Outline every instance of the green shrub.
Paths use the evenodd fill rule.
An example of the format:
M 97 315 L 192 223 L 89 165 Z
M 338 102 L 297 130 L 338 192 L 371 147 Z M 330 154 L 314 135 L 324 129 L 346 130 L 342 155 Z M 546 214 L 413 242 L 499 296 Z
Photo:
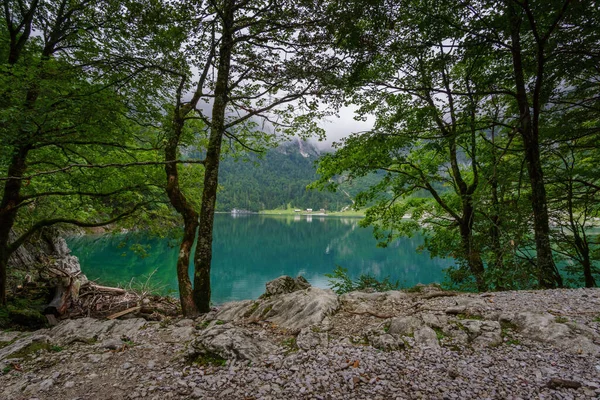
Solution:
M 339 295 L 350 292 L 363 290 L 367 289 L 371 289 L 377 292 L 382 292 L 392 290 L 398 290 L 400 287 L 399 281 L 391 282 L 389 276 L 380 281 L 368 274 L 361 274 L 356 280 L 352 280 L 348 275 L 348 270 L 340 266 L 336 266 L 333 272 L 325 275 L 328 279 L 329 284 L 332 290 Z

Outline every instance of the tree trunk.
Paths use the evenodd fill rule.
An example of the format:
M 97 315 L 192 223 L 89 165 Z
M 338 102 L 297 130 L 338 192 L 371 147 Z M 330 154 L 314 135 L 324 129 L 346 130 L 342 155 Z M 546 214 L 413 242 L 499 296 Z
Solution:
M 550 241 L 550 234 L 549 219 L 547 205 L 547 198 L 539 152 L 539 147 L 536 138 L 524 137 L 526 159 L 528 171 L 530 179 L 535 241 L 536 243 L 536 253 L 539 285 L 544 288 L 563 287 L 562 279 L 554 262 Z
M 589 258 L 589 254 L 588 256 L 584 258 L 582 265 L 583 263 L 583 270 L 585 282 L 585 287 L 587 288 L 591 288 L 596 287 L 596 283 L 592 273 L 591 267 L 591 263 Z
M 205 171 L 198 237 L 198 241 L 194 258 L 195 271 L 194 276 L 194 300 L 200 312 L 205 313 L 210 311 L 210 300 L 211 296 L 210 275 L 212 256 L 212 250 L 214 215 L 218 183 L 218 175 L 222 141 L 225 131 L 225 112 L 228 100 L 228 81 L 229 77 L 232 51 L 234 45 L 233 38 L 234 6 L 236 0 L 226 0 L 222 11 L 223 27 L 221 34 L 221 44 L 219 50 L 219 60 L 217 78 L 215 89 L 215 98 L 213 106 L 209 141 L 205 161 Z
M 18 210 L 18 206 L 21 200 L 20 192 L 23 182 L 21 178 L 25 172 L 26 166 L 25 160 L 29 151 L 29 146 L 24 146 L 19 148 L 16 148 L 7 172 L 7 177 L 14 177 L 14 179 L 8 179 L 5 184 L 3 196 L 0 205 L 0 300 L 2 304 L 6 304 L 7 272 L 8 260 L 14 249 L 12 249 L 9 242 L 10 232 L 14 225 Z
M 546 288 L 563 287 L 562 279 L 554 262 L 550 242 L 550 233 L 546 191 L 545 189 L 543 172 L 540 157 L 539 132 L 537 120 L 541 106 L 539 98 L 539 94 L 534 96 L 534 104 L 530 105 L 528 100 L 521 46 L 520 30 L 522 21 L 515 8 L 515 4 L 508 1 L 508 11 L 510 19 L 511 49 L 515 79 L 517 100 L 520 117 L 519 129 L 525 150 L 525 158 L 530 179 L 534 232 L 536 247 L 538 282 L 541 287 Z M 536 80 L 536 92 L 542 86 L 544 55 L 539 48 L 536 54 L 538 64 Z M 535 117 L 533 121 L 529 107 L 533 107 Z
M 183 194 L 175 183 L 178 179 L 177 172 L 173 176 L 172 171 L 168 171 L 167 176 L 168 182 L 166 190 L 171 203 L 178 212 L 182 215 L 184 222 L 184 230 L 176 265 L 178 284 L 183 315 L 187 317 L 193 317 L 198 315 L 198 310 L 194 303 L 192 285 L 189 275 L 190 256 L 192 247 L 195 239 L 198 225 L 198 215 L 189 204 Z M 168 170 L 177 168 L 176 163 L 168 163 L 166 169 Z M 167 161 L 172 159 L 167 158 Z
M 186 112 L 181 110 L 181 105 L 178 97 L 178 104 L 174 112 L 172 129 L 169 135 L 168 141 L 165 150 L 165 169 L 167 180 L 166 192 L 171 203 L 178 213 L 182 216 L 184 223 L 184 230 L 176 265 L 178 283 L 182 312 L 185 317 L 194 317 L 198 315 L 198 310 L 194 302 L 192 285 L 189 275 L 190 256 L 192 247 L 196 237 L 196 233 L 198 225 L 198 214 L 193 208 L 179 187 L 178 165 L 174 162 L 168 162 L 178 160 L 178 149 L 180 140 L 184 125 L 184 119 Z
M 187 317 L 198 316 L 198 309 L 194 303 L 192 284 L 189 275 L 189 270 L 191 250 L 196 237 L 196 233 L 198 225 L 198 215 L 194 212 L 195 216 L 187 219 L 186 223 L 184 223 L 184 234 L 180 246 L 180 250 L 178 255 L 177 266 L 178 285 L 180 294 L 180 299 L 183 315 Z
M 579 256 L 579 260 L 582 265 L 585 285 L 586 288 L 596 287 L 596 283 L 592 273 L 592 262 L 590 258 L 590 248 L 582 226 L 581 231 L 582 235 L 580 235 L 580 231 L 572 221 L 572 229 L 573 233 L 574 245 L 576 249 Z M 569 212 L 572 213 L 572 208 L 569 208 Z M 568 194 L 572 197 L 572 192 Z M 572 215 L 570 220 L 573 221 Z
M 485 282 L 484 275 L 485 270 L 481 255 L 477 248 L 473 246 L 472 239 L 472 227 L 465 221 L 460 224 L 461 245 L 463 253 L 470 271 L 475 278 L 478 291 L 483 292 L 487 290 L 487 286 Z
M 501 223 L 501 219 L 498 214 L 499 206 L 499 201 L 497 187 L 497 181 L 494 175 L 490 183 L 492 196 L 492 207 L 493 211 L 490 220 L 492 224 L 490 231 L 490 246 L 493 256 L 491 268 L 497 273 L 493 274 L 494 279 L 493 283 L 495 291 L 496 289 L 501 291 L 506 289 L 503 281 L 501 277 L 504 271 L 504 256 L 501 241 L 501 233 L 500 229 Z
M 0 302 L 2 305 L 6 305 L 7 289 L 7 267 L 9 256 L 5 245 L 0 245 Z

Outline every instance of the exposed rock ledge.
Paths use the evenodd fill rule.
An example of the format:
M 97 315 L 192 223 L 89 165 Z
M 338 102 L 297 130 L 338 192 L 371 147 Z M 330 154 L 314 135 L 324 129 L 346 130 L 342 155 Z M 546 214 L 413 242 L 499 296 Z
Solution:
M 56 327 L 31 333 L 9 332 L 0 333 L 0 399 L 111 399 L 220 398 L 227 399 L 362 398 L 367 399 L 574 398 L 600 398 L 600 289 L 587 289 L 460 294 L 443 292 L 434 287 L 423 286 L 419 292 L 351 293 L 339 297 L 329 290 L 314 288 L 301 278 L 281 277 L 267 285 L 267 293 L 258 300 L 229 303 L 196 320 L 182 320 L 158 323 L 137 319 L 110 321 L 83 319 L 65 321 Z

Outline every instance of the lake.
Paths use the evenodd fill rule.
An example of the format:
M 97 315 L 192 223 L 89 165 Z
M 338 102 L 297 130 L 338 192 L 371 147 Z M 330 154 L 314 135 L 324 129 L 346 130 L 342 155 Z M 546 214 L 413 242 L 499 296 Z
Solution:
M 400 239 L 385 248 L 377 248 L 371 229 L 359 227 L 357 218 L 310 216 L 277 216 L 216 214 L 213 247 L 213 262 L 211 271 L 212 301 L 217 304 L 227 301 L 258 298 L 264 291 L 265 283 L 281 275 L 303 276 L 314 286 L 325 288 L 329 283 L 324 274 L 332 272 L 337 265 L 347 268 L 350 276 L 355 279 L 361 274 L 370 274 L 379 279 L 389 276 L 394 281 L 398 280 L 402 286 L 407 287 L 420 283 L 426 284 L 443 281 L 443 269 L 453 264 L 453 260 L 431 259 L 427 252 L 417 253 L 415 249 L 422 243 L 422 239 L 418 237 Z M 84 275 L 101 284 L 126 286 L 133 279 L 132 287 L 147 282 L 162 293 L 177 294 L 177 283 L 175 267 L 179 244 L 172 240 L 145 237 L 141 235 L 90 235 L 68 239 L 73 255 L 79 257 Z M 154 271 L 152 278 L 146 279 Z

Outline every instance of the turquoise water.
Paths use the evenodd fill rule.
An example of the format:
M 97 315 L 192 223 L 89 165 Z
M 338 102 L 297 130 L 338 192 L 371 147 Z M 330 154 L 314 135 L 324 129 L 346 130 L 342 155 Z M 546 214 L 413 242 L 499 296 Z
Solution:
M 303 275 L 313 286 L 328 287 L 328 281 L 324 274 L 329 273 L 338 265 L 348 269 L 350 276 L 355 278 L 362 274 L 370 274 L 379 279 L 389 276 L 394 281 L 398 280 L 403 286 L 413 286 L 418 283 L 442 282 L 443 278 L 443 269 L 452 264 L 453 260 L 431 259 L 426 252 L 419 254 L 415 250 L 423 241 L 418 237 L 401 239 L 386 248 L 377 248 L 370 229 L 360 228 L 356 218 L 248 215 L 235 218 L 227 214 L 217 214 L 215 220 L 213 264 L 211 274 L 213 302 L 218 304 L 226 301 L 258 298 L 264 291 L 265 283 L 281 275 Z M 114 235 L 94 236 L 90 235 L 70 239 L 69 244 L 73 254 L 79 257 L 83 272 L 91 279 L 107 285 L 126 285 L 134 278 L 134 286 L 146 281 L 146 277 L 156 270 L 149 282 L 151 286 L 159 287 L 163 293 L 176 293 L 177 289 L 175 266 L 178 248 L 177 243 L 168 240 L 129 235 Z M 132 246 L 143 249 L 144 257 L 131 250 Z

